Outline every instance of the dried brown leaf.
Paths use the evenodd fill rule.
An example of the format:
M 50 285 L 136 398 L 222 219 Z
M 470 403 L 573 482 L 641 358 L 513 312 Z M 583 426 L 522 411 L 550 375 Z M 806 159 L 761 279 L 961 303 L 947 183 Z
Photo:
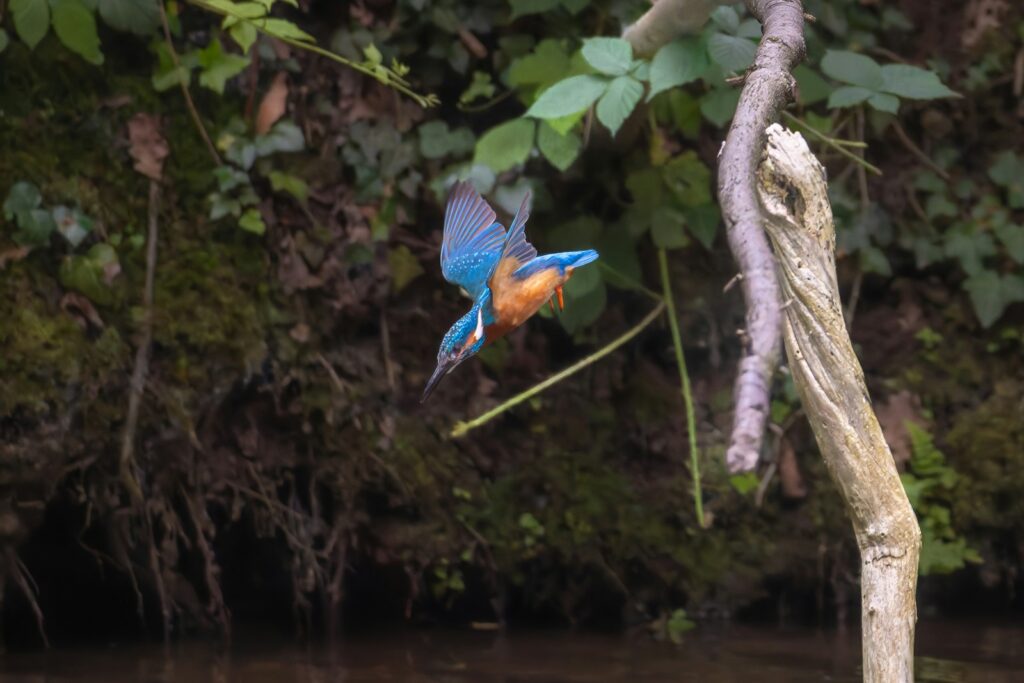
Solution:
M 0 270 L 5 269 L 8 263 L 14 263 L 24 259 L 31 251 L 30 247 L 23 246 L 0 251 Z
M 128 121 L 128 129 L 130 144 L 129 152 L 134 161 L 134 168 L 140 173 L 154 180 L 161 180 L 163 163 L 169 152 L 168 144 L 160 132 L 160 122 L 157 116 L 139 112 Z
M 275 77 L 270 87 L 260 102 L 255 124 L 255 132 L 260 135 L 266 134 L 277 121 L 284 115 L 287 105 L 287 99 L 289 90 L 287 82 L 287 76 L 285 72 L 279 72 Z
M 90 323 L 101 330 L 105 327 L 102 319 L 91 302 L 88 298 L 75 292 L 67 292 L 62 298 L 60 302 L 61 309 L 71 316 L 82 329 L 87 329 Z

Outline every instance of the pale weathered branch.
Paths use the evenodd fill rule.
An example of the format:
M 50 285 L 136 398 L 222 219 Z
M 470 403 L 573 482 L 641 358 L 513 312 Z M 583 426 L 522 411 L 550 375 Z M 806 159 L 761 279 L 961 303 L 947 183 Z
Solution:
M 728 468 L 734 472 L 754 469 L 758 461 L 770 404 L 771 381 L 779 359 L 780 299 L 772 255 L 762 227 L 762 219 L 755 188 L 755 171 L 764 148 L 766 127 L 775 120 L 795 89 L 791 69 L 804 57 L 803 10 L 800 0 L 748 0 L 748 8 L 762 22 L 763 34 L 754 62 L 747 74 L 734 118 L 719 158 L 718 195 L 729 243 L 742 275 L 742 288 L 747 307 L 745 336 L 749 343 L 739 367 L 735 385 L 733 430 L 726 457 Z
M 845 325 L 838 288 L 834 257 L 835 235 L 824 171 L 801 136 L 774 124 L 767 130 L 767 146 L 758 177 L 759 199 L 777 259 L 778 278 L 787 304 L 783 320 L 783 333 L 790 371 L 829 472 L 844 501 L 855 532 L 862 562 L 861 577 L 864 680 L 869 683 L 909 682 L 913 680 L 913 648 L 916 617 L 915 591 L 920 547 L 920 531 L 867 392 L 862 370 Z
M 712 11 L 719 5 L 734 4 L 729 0 L 653 0 L 652 7 L 624 31 L 623 38 L 630 42 L 637 57 L 652 57 L 660 47 L 682 35 L 698 32 L 707 21 Z

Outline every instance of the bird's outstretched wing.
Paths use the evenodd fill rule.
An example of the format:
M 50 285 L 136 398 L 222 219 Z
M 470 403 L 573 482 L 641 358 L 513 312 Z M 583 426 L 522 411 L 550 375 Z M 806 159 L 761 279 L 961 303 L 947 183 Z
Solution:
M 517 264 L 522 265 L 534 259 L 538 253 L 535 247 L 526 240 L 525 231 L 525 226 L 529 218 L 529 208 L 531 196 L 529 191 L 524 198 L 509 228 L 498 262 L 507 259 L 514 259 Z
M 445 213 L 444 228 L 440 259 L 442 272 L 446 280 L 461 287 L 474 299 L 479 295 L 501 254 L 506 235 L 504 228 L 495 221 L 496 213 L 467 181 L 457 183 L 449 198 Z

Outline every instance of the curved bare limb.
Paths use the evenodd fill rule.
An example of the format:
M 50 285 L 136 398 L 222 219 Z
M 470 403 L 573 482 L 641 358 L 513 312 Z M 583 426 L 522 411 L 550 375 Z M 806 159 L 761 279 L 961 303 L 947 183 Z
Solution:
M 765 128 L 775 120 L 795 89 L 792 68 L 804 57 L 803 10 L 801 0 L 748 0 L 748 8 L 762 23 L 763 35 L 753 64 L 747 74 L 734 117 L 719 158 L 718 194 L 730 246 L 742 276 L 742 289 L 747 307 L 745 338 L 749 340 L 737 374 L 734 395 L 734 422 L 726 459 L 730 472 L 752 470 L 758 461 L 769 411 L 771 381 L 779 360 L 781 315 L 778 283 L 775 274 L 773 257 L 765 234 L 756 189 L 756 169 L 765 145 Z

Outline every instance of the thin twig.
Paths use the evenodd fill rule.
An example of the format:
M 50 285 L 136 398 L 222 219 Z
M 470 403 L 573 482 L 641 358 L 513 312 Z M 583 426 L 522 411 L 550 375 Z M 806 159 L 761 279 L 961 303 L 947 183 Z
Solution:
M 156 3 L 159 9 L 164 37 L 172 58 L 173 63 L 179 78 L 179 84 L 191 117 L 195 126 L 200 134 L 214 163 L 218 166 L 222 165 L 221 159 L 200 117 L 190 93 L 187 81 L 180 78 L 181 63 L 177 52 L 173 44 L 166 12 L 163 1 L 161 0 Z
M 863 149 L 867 145 L 861 141 L 840 141 L 824 134 L 787 111 L 783 111 L 783 117 L 792 123 L 806 130 L 826 145 L 864 168 L 877 175 L 882 175 L 882 171 L 877 167 L 866 161 L 863 157 L 852 153 L 847 147 L 859 148 Z
M 663 300 L 639 323 L 621 336 L 604 347 L 574 364 L 525 391 L 515 396 L 489 411 L 472 420 L 465 422 L 460 421 L 453 428 L 450 435 L 454 438 L 460 437 L 472 430 L 488 422 L 504 412 L 529 399 L 606 356 L 635 337 L 655 320 L 665 309 L 665 304 Z
M 950 181 L 950 176 L 948 172 L 943 169 L 913 142 L 899 122 L 900 121 L 893 119 L 893 128 L 901 142 L 915 157 L 946 181 Z
M 697 431 L 693 398 L 680 333 L 668 265 L 666 252 L 663 248 L 658 250 L 658 255 L 664 300 L 667 308 L 667 315 L 672 336 L 686 414 L 695 510 L 698 524 L 701 528 L 705 527 L 702 496 L 701 477 L 697 439 Z
M 17 555 L 13 547 L 7 546 L 5 550 L 7 569 L 8 573 L 13 576 L 15 582 L 28 603 L 37 623 L 37 628 L 45 648 L 50 649 L 50 643 L 45 628 L 45 618 L 37 600 L 38 588 L 27 568 Z
M 391 357 L 390 338 L 387 318 L 385 309 L 381 308 L 379 319 L 381 334 L 381 342 L 383 361 L 385 369 L 385 375 L 390 389 L 393 394 L 396 389 L 396 380 L 394 366 Z
M 142 336 L 136 351 L 134 367 L 131 379 L 128 411 L 123 436 L 119 463 L 120 479 L 134 500 L 141 503 L 143 496 L 140 487 L 134 476 L 133 455 L 134 442 L 140 407 L 148 372 L 149 356 L 152 339 L 154 284 L 157 254 L 158 224 L 160 201 L 160 182 L 151 178 L 149 194 L 148 225 L 146 263 L 146 272 L 143 299 Z

